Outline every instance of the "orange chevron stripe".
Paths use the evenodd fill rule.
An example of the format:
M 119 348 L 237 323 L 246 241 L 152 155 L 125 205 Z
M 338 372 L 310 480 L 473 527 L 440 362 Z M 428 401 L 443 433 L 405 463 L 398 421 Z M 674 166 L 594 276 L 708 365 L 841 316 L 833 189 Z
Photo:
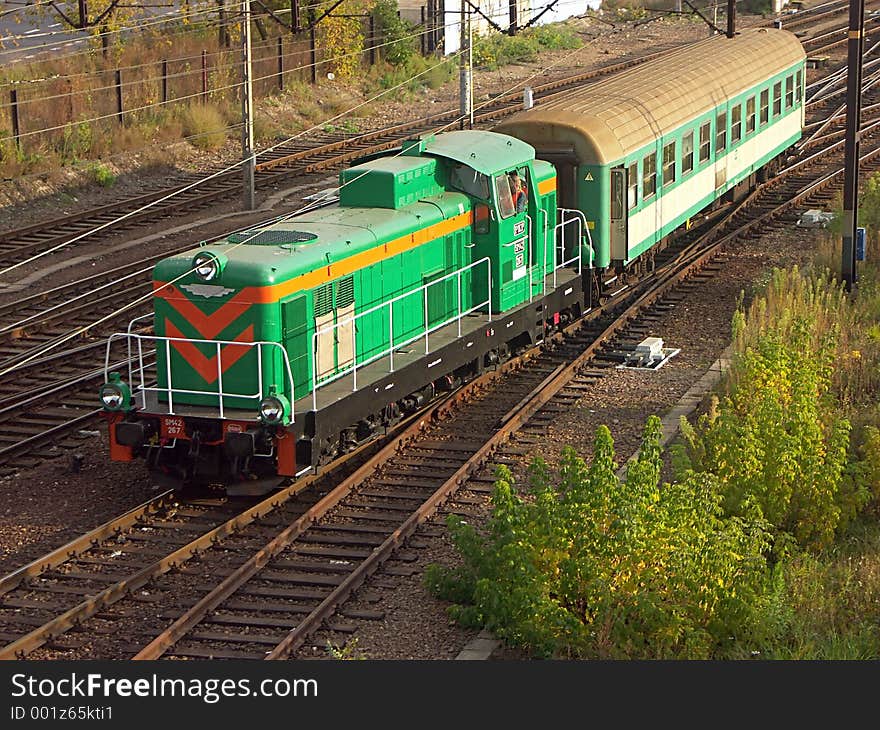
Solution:
M 206 357 L 193 342 L 180 342 L 172 341 L 171 346 L 181 354 L 187 362 L 201 377 L 206 383 L 211 384 L 218 379 L 217 356 Z M 252 348 L 230 344 L 222 347 L 220 352 L 221 364 L 221 370 L 223 374 Z M 235 342 L 253 342 L 254 325 L 249 325 L 242 333 L 235 338 Z M 166 332 L 168 337 L 186 337 L 171 321 L 166 318 Z
M 201 310 L 176 287 L 172 284 L 159 291 L 154 292 L 156 296 L 164 299 L 189 323 L 193 326 L 203 339 L 214 339 L 227 327 L 240 316 L 244 314 L 251 305 L 247 300 L 246 290 L 241 291 L 225 303 L 213 314 L 206 314 Z
M 245 287 L 233 298 L 240 303 L 255 304 L 274 303 L 296 292 L 312 288 L 346 275 L 469 226 L 473 218 L 473 212 L 469 211 L 442 222 L 411 233 L 389 242 L 313 271 L 308 272 L 278 284 L 258 287 Z M 174 285 L 154 280 L 154 296 L 168 298 L 167 292 Z
M 543 196 L 547 194 L 556 190 L 557 186 L 557 179 L 554 175 L 554 177 L 544 180 L 538 183 L 538 193 Z

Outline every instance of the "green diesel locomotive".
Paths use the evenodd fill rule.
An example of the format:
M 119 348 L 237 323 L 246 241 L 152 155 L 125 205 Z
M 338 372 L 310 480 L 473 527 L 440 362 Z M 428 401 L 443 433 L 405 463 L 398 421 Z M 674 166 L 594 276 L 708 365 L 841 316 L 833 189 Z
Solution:
M 364 162 L 340 173 L 337 202 L 163 260 L 154 267 L 153 333 L 142 334 L 135 324 L 108 342 L 126 341 L 128 372 L 110 374 L 100 393 L 108 421 L 112 459 L 127 461 L 143 456 L 159 484 L 220 483 L 231 493 L 260 493 L 353 449 L 435 397 L 583 314 L 615 279 L 648 262 L 670 232 L 700 210 L 748 189 L 799 136 L 803 121 L 804 54 L 796 38 L 781 30 L 762 30 L 708 40 L 513 117 L 493 131 L 459 131 L 406 141 L 398 152 Z

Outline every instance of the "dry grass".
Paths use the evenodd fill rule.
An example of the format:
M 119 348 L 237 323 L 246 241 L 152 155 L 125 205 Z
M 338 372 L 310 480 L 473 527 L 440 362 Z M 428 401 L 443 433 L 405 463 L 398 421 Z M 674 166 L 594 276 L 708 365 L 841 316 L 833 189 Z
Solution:
M 217 105 L 209 103 L 202 104 L 194 103 L 185 108 L 180 115 L 183 132 L 191 144 L 197 148 L 205 150 L 217 149 L 223 146 L 227 139 L 227 121 L 222 111 Z

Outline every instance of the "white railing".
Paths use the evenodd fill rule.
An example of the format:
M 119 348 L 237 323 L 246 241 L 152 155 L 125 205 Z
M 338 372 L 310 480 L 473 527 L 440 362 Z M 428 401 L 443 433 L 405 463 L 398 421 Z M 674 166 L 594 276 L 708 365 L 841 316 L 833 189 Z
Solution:
M 351 325 L 352 353 L 351 365 L 335 372 L 330 377 L 318 379 L 316 366 L 312 368 L 312 384 L 313 408 L 317 410 L 317 390 L 350 374 L 353 378 L 353 390 L 357 390 L 357 370 L 385 356 L 389 357 L 389 373 L 394 372 L 394 351 L 409 344 L 424 338 L 426 355 L 430 353 L 429 335 L 453 322 L 457 322 L 457 336 L 461 337 L 461 322 L 464 317 L 484 307 L 488 307 L 487 312 L 488 321 L 492 322 L 492 281 L 491 262 L 489 257 L 485 257 L 464 267 L 402 294 L 380 304 L 317 330 L 312 337 L 312 353 L 317 363 L 318 338 L 332 332 L 336 339 L 336 332 L 339 328 Z M 388 313 L 388 330 L 389 334 L 387 347 L 358 362 L 356 330 L 357 320 L 385 309 Z M 420 331 L 399 342 L 394 342 L 394 328 L 393 305 L 397 302 L 421 293 L 423 300 L 424 322 L 424 331 Z M 457 285 L 457 309 L 456 314 L 434 325 L 429 325 L 428 310 L 428 290 L 432 287 L 445 282 L 456 277 Z M 473 305 L 466 310 L 462 308 L 462 274 L 485 263 L 487 275 L 487 299 Z
M 553 286 L 557 286 L 557 271 L 576 262 L 578 274 L 582 274 L 582 242 L 585 231 L 590 246 L 591 258 L 588 268 L 592 268 L 592 242 L 586 218 L 583 212 L 575 209 L 559 208 L 558 210 L 560 221 L 554 228 L 554 234 L 556 259 L 553 270 Z M 569 258 L 565 259 L 565 240 L 566 228 L 575 227 L 575 254 Z
M 164 393 L 167 399 L 168 415 L 174 415 L 174 395 L 210 396 L 217 399 L 219 418 L 225 418 L 224 398 L 238 398 L 255 401 L 255 410 L 266 393 L 264 389 L 263 366 L 265 349 L 277 350 L 281 355 L 289 388 L 291 408 L 290 421 L 294 421 L 293 404 L 295 399 L 292 372 L 288 355 L 281 343 L 264 341 L 249 342 L 222 340 L 213 340 L 138 334 L 132 331 L 135 322 L 152 317 L 152 313 L 132 320 L 126 332 L 113 334 L 108 339 L 105 358 L 105 380 L 109 380 L 110 352 L 113 342 L 123 338 L 127 339 L 128 355 L 128 383 L 134 397 L 141 396 L 143 408 L 147 409 L 147 396 L 149 392 Z M 173 343 L 183 343 L 195 345 L 207 345 L 215 347 L 217 390 L 195 390 L 173 386 L 171 359 Z M 256 379 L 257 385 L 255 393 L 224 390 L 223 379 L 222 354 L 223 348 L 229 345 L 257 350 Z M 145 354 L 157 354 L 164 348 L 166 386 L 147 385 L 146 371 L 150 366 L 144 364 L 144 342 L 150 343 L 155 347 Z M 136 347 L 137 355 L 132 352 Z

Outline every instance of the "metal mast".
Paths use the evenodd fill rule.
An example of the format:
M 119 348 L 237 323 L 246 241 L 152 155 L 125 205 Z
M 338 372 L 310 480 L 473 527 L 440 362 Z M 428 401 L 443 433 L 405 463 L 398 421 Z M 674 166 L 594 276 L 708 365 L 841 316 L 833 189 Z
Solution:
M 856 233 L 857 223 L 861 100 L 862 61 L 864 42 L 863 34 L 864 20 L 864 0 L 850 0 L 849 9 L 847 104 L 845 146 L 844 194 L 842 224 L 843 228 L 841 275 L 847 291 L 852 291 L 857 278 L 856 267 Z
M 243 0 L 242 7 L 242 42 L 243 64 L 242 105 L 242 117 L 243 123 L 242 134 L 243 176 L 244 187 L 243 196 L 243 205 L 245 210 L 252 210 L 256 207 L 255 200 L 255 161 L 253 132 L 252 81 L 251 28 L 251 17 L 250 0 Z

